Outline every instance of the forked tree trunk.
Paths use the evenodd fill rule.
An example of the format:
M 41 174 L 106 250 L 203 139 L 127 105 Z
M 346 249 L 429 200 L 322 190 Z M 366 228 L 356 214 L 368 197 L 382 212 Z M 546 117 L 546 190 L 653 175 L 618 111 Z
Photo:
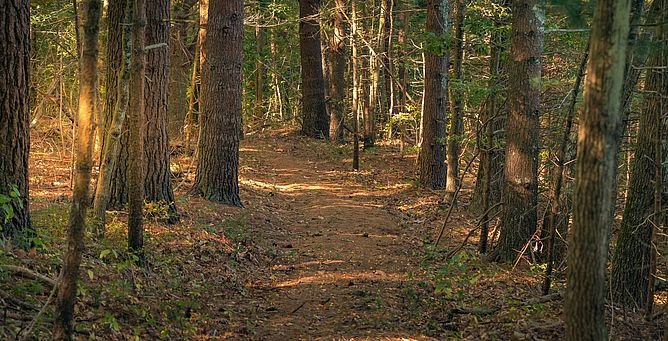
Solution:
M 211 1 L 208 10 L 208 25 L 205 39 L 201 47 L 203 64 L 202 65 L 201 114 L 203 118 L 199 146 L 196 179 L 190 194 L 200 195 L 209 200 L 235 206 L 242 206 L 239 196 L 238 179 L 238 162 L 242 88 L 243 38 L 243 25 L 244 17 L 242 0 L 230 0 L 228 1 Z
M 300 18 L 299 29 L 300 45 L 302 92 L 302 132 L 308 136 L 318 138 L 327 138 L 329 129 L 329 116 L 328 118 L 325 102 L 324 84 L 320 31 L 320 17 L 319 13 L 321 0 L 300 0 Z
M 0 218 L 0 227 L 5 237 L 14 238 L 16 243 L 27 246 L 24 238 L 31 224 L 29 212 L 29 192 L 28 161 L 30 141 L 29 131 L 30 115 L 29 101 L 30 45 L 30 8 L 28 0 L 8 0 L 0 2 L 0 71 Z M 5 223 L 5 219 L 11 210 L 14 216 Z M 15 185 L 18 192 L 13 194 Z
M 82 256 L 85 247 L 84 242 L 86 227 L 86 213 L 89 201 L 90 176 L 93 163 L 92 155 L 94 146 L 95 124 L 95 113 L 97 93 L 97 67 L 99 22 L 102 4 L 100 0 L 87 0 L 85 4 L 84 32 L 80 65 L 80 84 L 77 121 L 77 150 L 76 155 L 77 161 L 72 202 L 70 209 L 67 248 L 64 256 L 57 296 L 53 334 L 54 340 L 73 340 L 74 329 L 72 324 L 77 292 L 77 281 Z
M 503 202 L 501 221 L 501 230 L 499 240 L 493 258 L 506 262 L 513 262 L 518 255 L 518 250 L 523 250 L 536 230 L 537 218 L 538 180 L 537 176 L 539 152 L 539 124 L 541 80 L 541 65 L 540 60 L 543 49 L 543 41 L 542 24 L 536 0 L 512 0 L 512 29 L 511 48 L 509 61 L 508 116 L 506 129 L 507 139 L 505 154 Z
M 445 113 L 447 102 L 448 76 L 448 50 L 447 46 L 437 51 L 425 51 L 425 86 L 423 98 L 422 127 L 422 138 L 420 151 L 418 159 L 418 171 L 420 183 L 433 189 L 439 189 L 445 187 L 446 177 L 445 152 L 445 132 L 446 120 Z M 427 5 L 427 14 L 426 31 L 437 36 L 445 34 L 448 29 L 448 0 L 428 0 Z
M 620 117 L 620 101 L 623 80 L 625 53 L 628 37 L 630 0 L 601 0 L 596 3 L 592 25 L 590 54 L 591 58 L 587 68 L 584 90 L 584 105 L 579 127 L 576 179 L 574 193 L 573 228 L 568 250 L 567 287 L 564 308 L 566 327 L 566 340 L 607 340 L 605 321 L 605 302 L 606 290 L 605 279 L 609 229 L 611 224 L 612 190 L 610 183 L 614 181 L 615 165 L 616 130 Z

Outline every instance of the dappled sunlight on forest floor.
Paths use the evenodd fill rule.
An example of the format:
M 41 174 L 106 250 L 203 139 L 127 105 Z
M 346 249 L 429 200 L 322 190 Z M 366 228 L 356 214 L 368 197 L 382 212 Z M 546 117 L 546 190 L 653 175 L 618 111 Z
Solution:
M 442 201 L 443 192 L 418 189 L 413 178 L 415 154 L 401 152 L 393 145 L 382 145 L 362 153 L 362 171 L 350 171 L 350 146 L 337 146 L 299 136 L 291 129 L 243 139 L 240 158 L 240 181 L 243 209 L 219 205 L 185 194 L 194 179 L 193 163 L 188 155 L 173 154 L 177 204 L 181 221 L 171 226 L 163 221 L 160 207 L 153 207 L 146 225 L 146 252 L 149 271 L 145 273 L 132 265 L 125 255 L 126 213 L 110 212 L 106 239 L 100 242 L 89 239 L 84 261 L 76 325 L 81 338 L 126 339 L 134 335 L 148 339 L 332 340 L 429 340 L 459 338 L 474 340 L 556 340 L 563 335 L 562 307 L 563 273 L 557 273 L 556 295 L 541 299 L 542 268 L 521 261 L 515 269 L 482 260 L 476 254 L 476 234 L 460 250 L 448 258 L 475 226 L 476 215 L 467 210 L 475 178 L 469 173 L 438 250 L 432 246 L 449 206 Z M 46 251 L 16 252 L 5 259 L 54 277 L 58 270 L 67 221 L 70 170 L 60 161 L 51 164 L 43 154 L 32 169 L 33 216 L 39 246 Z M 655 328 L 639 314 L 609 309 L 615 315 L 610 333 L 618 339 L 652 339 Z M 10 278 L 7 273 L 0 273 L 0 287 L 37 306 L 47 298 L 50 289 L 31 280 Z M 47 334 L 51 317 L 45 317 L 36 332 Z

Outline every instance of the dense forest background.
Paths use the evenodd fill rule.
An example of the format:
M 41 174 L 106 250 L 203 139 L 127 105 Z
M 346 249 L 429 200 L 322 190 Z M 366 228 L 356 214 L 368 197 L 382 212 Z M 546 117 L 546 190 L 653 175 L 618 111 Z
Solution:
M 402 339 L 500 339 L 509 340 L 660 339 L 668 327 L 665 228 L 668 224 L 668 115 L 664 100 L 668 94 L 666 32 L 668 5 L 664 0 L 537 1 L 533 0 L 299 0 L 196 0 L 42 1 L 8 0 L 0 5 L 1 46 L 0 127 L 0 337 L 11 339 Z

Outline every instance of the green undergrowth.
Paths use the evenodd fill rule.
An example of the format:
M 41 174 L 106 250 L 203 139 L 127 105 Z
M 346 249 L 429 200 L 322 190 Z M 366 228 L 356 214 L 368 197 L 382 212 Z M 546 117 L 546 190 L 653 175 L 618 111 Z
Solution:
M 254 266 L 260 256 L 246 213 L 241 213 L 213 223 L 202 220 L 182 221 L 174 225 L 166 225 L 160 222 L 160 213 L 146 220 L 144 237 L 147 268 L 140 268 L 135 265 L 136 257 L 127 253 L 125 216 L 118 213 L 109 214 L 104 241 L 96 240 L 90 232 L 86 239 L 86 250 L 81 266 L 75 320 L 77 335 L 86 339 L 190 339 L 214 329 L 220 332 L 237 324 L 233 315 L 218 313 L 223 307 L 216 307 L 214 298 L 228 291 L 243 292 L 245 271 Z M 58 204 L 31 212 L 36 232 L 34 247 L 27 251 L 15 248 L 6 243 L 0 249 L 0 263 L 24 267 L 55 279 L 60 271 L 68 222 L 69 204 Z M 13 310 L 10 318 L 0 325 L 0 339 L 14 339 L 27 325 L 48 298 L 52 286 L 41 281 L 23 278 L 12 271 L 0 268 L 0 289 L 35 308 L 29 309 L 9 304 Z M 54 305 L 50 305 L 32 332 L 37 339 L 49 339 Z M 157 213 L 162 211 L 160 207 L 152 207 Z

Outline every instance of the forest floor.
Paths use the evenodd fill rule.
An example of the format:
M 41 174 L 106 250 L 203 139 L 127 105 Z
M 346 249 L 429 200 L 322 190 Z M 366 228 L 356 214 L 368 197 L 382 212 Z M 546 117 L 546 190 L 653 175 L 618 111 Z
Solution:
M 467 210 L 475 178 L 470 174 L 465 175 L 463 188 L 438 249 L 432 245 L 450 206 L 442 201 L 443 192 L 419 189 L 414 179 L 415 152 L 401 152 L 397 146 L 382 145 L 362 153 L 361 171 L 351 171 L 351 148 L 305 138 L 288 129 L 251 136 L 242 141 L 240 161 L 241 198 L 246 208 L 231 208 L 186 195 L 193 180 L 192 158 L 176 154 L 172 160 L 180 222 L 169 226 L 159 217 L 165 207 L 151 206 L 146 226 L 146 248 L 148 271 L 137 269 L 125 256 L 125 212 L 111 212 L 106 239 L 100 242 L 90 239 L 83 264 L 76 318 L 77 332 L 83 339 L 163 339 L 308 340 L 431 340 L 454 339 L 483 340 L 559 340 L 563 334 L 562 306 L 563 278 L 559 273 L 552 296 L 540 296 L 543 267 L 523 261 L 515 267 L 488 262 L 476 256 L 475 235 L 465 244 L 464 239 L 475 226 L 476 216 Z M 26 252 L 5 246 L 0 251 L 0 263 L 16 264 L 56 278 L 67 224 L 69 161 L 50 144 L 33 146 L 31 165 L 32 213 L 37 232 L 36 249 Z M 18 299 L 22 305 L 4 297 L 5 316 L 0 318 L 0 337 L 14 338 L 23 332 L 49 294 L 51 286 L 43 281 L 21 278 L 9 271 L 0 271 L 0 291 Z M 622 310 L 612 305 L 608 306 L 611 339 L 657 339 L 661 322 L 643 320 L 642 313 Z M 52 311 L 48 308 L 32 330 L 38 338 L 48 338 Z

